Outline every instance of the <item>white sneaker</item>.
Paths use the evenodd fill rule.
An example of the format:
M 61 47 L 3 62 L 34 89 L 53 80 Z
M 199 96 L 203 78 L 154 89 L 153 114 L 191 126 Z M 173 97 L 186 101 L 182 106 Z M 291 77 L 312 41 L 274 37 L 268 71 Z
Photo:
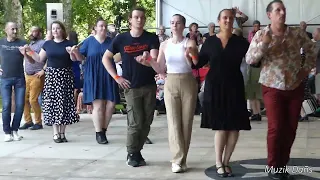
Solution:
M 16 141 L 20 141 L 23 137 L 17 134 L 19 133 L 17 131 L 13 131 L 12 133 L 13 137 L 13 140 Z
M 175 163 L 172 163 L 172 172 L 174 173 L 178 173 L 183 171 L 182 167 L 180 167 L 182 166 Z
M 4 142 L 9 142 L 13 141 L 13 138 L 11 134 L 5 134 L 4 138 Z

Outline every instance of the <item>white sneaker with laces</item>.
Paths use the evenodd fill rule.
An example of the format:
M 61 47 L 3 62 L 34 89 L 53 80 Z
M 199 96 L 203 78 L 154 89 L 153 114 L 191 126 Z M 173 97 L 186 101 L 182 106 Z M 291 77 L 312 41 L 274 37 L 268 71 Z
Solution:
M 19 133 L 17 131 L 13 131 L 12 133 L 13 137 L 13 140 L 16 141 L 20 141 L 23 137 L 17 134 Z
M 183 171 L 182 167 L 180 167 L 182 166 L 175 163 L 172 163 L 172 172 L 174 173 L 178 173 Z
M 5 134 L 4 138 L 4 142 L 9 142 L 13 141 L 13 138 L 11 134 Z

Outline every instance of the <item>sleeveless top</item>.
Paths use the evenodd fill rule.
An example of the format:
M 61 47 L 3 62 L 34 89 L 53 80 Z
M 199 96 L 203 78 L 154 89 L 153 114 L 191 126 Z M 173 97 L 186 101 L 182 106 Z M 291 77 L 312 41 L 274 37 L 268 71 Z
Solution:
M 184 38 L 182 42 L 176 44 L 172 42 L 172 39 L 169 39 L 167 43 L 167 46 L 164 52 L 165 58 L 166 59 L 167 73 L 188 73 L 192 72 L 192 68 L 191 67 L 187 62 L 187 60 L 185 56 L 186 47 L 187 47 L 188 38 Z

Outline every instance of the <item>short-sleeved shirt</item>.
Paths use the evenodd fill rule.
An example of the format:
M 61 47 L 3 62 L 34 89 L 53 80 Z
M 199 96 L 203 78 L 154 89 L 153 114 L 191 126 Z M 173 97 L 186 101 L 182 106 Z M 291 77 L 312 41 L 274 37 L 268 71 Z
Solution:
M 67 68 L 72 67 L 72 62 L 73 62 L 70 58 L 70 54 L 66 51 L 66 47 L 71 46 L 71 48 L 74 44 L 72 41 L 66 40 L 63 41 L 58 43 L 53 40 L 49 40 L 51 41 L 46 41 L 43 46 L 43 48 L 46 52 L 46 55 L 48 59 L 47 63 L 47 67 L 60 68 Z
M 42 70 L 45 64 L 45 62 L 37 62 L 31 63 L 27 60 L 26 62 L 25 60 L 25 71 L 27 75 L 32 75 Z M 45 42 L 44 40 L 36 40 L 38 41 L 34 41 L 29 44 L 31 49 L 37 53 L 39 54 L 40 51 L 42 47 Z
M 144 51 L 149 51 L 153 49 L 157 49 L 158 51 L 160 45 L 158 36 L 154 34 L 144 31 L 140 37 L 132 37 L 129 31 L 116 36 L 112 43 L 112 44 L 108 50 L 114 54 L 118 53 L 120 52 L 122 60 L 122 71 L 123 69 L 122 75 L 125 79 L 129 80 L 131 84 L 131 88 L 139 88 L 146 85 L 155 84 L 154 77 L 156 74 L 152 67 L 149 67 L 141 64 L 136 61 L 135 57 L 142 55 Z
M 21 46 L 23 46 L 27 44 L 27 42 L 23 40 L 17 39 L 16 40 L 11 42 L 7 41 L 7 38 L 4 38 L 0 40 L 0 51 L 1 63 L 1 67 L 3 71 L 2 74 L 2 78 L 20 77 L 24 77 L 24 69 L 23 64 L 24 60 L 24 56 L 20 53 L 19 48 Z

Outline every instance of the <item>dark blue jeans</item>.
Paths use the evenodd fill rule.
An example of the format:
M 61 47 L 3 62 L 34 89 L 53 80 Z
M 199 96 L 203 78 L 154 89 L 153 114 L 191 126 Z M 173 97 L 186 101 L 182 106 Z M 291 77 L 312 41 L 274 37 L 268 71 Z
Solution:
M 3 131 L 7 134 L 11 134 L 12 131 L 18 131 L 22 117 L 24 109 L 25 97 L 25 92 L 26 86 L 24 77 L 19 78 L 15 77 L 11 78 L 2 78 L 1 81 L 1 86 L 2 106 L 3 104 L 2 111 Z M 11 120 L 12 92 L 12 88 L 14 89 L 15 97 L 15 110 L 13 120 L 11 126 Z

